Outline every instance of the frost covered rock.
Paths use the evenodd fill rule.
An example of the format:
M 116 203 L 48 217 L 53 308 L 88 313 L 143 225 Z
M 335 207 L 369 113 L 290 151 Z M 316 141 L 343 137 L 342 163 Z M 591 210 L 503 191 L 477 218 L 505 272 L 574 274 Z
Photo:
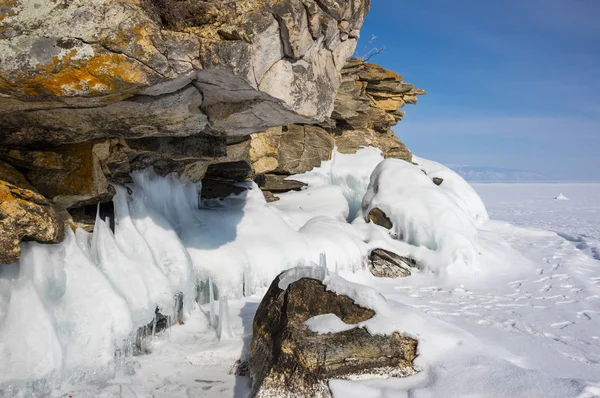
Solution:
M 477 255 L 477 222 L 481 219 L 477 214 L 473 215 L 473 209 L 467 209 L 465 203 L 461 201 L 461 196 L 442 188 L 448 181 L 437 187 L 420 168 L 410 163 L 396 159 L 386 159 L 379 164 L 372 173 L 370 183 L 362 202 L 362 213 L 368 222 L 374 209 L 377 213 L 383 212 L 392 224 L 390 236 L 414 246 L 422 247 L 436 254 L 436 259 L 427 265 L 432 271 L 436 272 L 454 265 L 473 266 Z
M 394 333 L 390 335 L 372 335 L 365 329 L 356 325 L 375 317 L 375 311 L 358 305 L 350 297 L 338 294 L 328 289 L 326 282 L 328 275 L 327 269 L 315 266 L 295 268 L 281 274 L 274 280 L 259 307 L 254 319 L 249 369 L 253 380 L 253 397 L 304 397 L 331 397 L 326 382 L 332 378 L 347 378 L 368 373 L 398 374 L 410 368 L 416 355 L 416 340 Z
M 553 199 L 558 200 L 569 200 L 569 198 L 568 198 L 561 193 Z
M 408 257 L 404 257 L 390 251 L 383 249 L 375 249 L 370 252 L 368 266 L 370 271 L 374 276 L 378 277 L 393 278 L 410 276 L 411 274 L 410 268 L 417 268 L 417 264 L 415 260 Z

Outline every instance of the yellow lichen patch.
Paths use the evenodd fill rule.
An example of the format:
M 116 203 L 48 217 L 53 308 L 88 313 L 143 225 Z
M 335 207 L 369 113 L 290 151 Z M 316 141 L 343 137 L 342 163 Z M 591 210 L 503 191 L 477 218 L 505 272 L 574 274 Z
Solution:
M 48 243 L 57 243 L 63 239 L 64 233 L 62 222 L 58 214 L 46 198 L 28 189 L 24 189 L 0 179 L 0 264 L 10 263 L 18 260 L 20 253 L 19 242 L 24 239 Z
M 5 18 L 10 17 L 17 15 L 18 11 L 17 9 L 21 4 L 20 5 L 20 0 L 0 0 L 0 22 L 4 20 Z
M 38 65 L 34 72 L 18 74 L 14 71 L 10 74 L 5 71 L 0 71 L 0 93 L 23 96 L 101 96 L 120 93 L 141 86 L 148 84 L 150 70 L 139 62 L 124 55 L 102 51 L 97 52 L 91 57 L 87 59 L 73 59 L 77 54 L 75 49 L 60 58 L 55 56 L 49 64 L 43 65 Z
M 11 150 L 7 153 L 9 158 L 16 163 L 21 162 L 21 163 L 25 162 L 36 168 L 61 169 L 65 166 L 62 161 L 62 157 L 58 154 L 53 152 L 31 151 Z
M 399 81 L 403 81 L 403 77 L 396 73 L 386 69 L 378 65 L 366 63 L 365 68 L 359 75 L 362 80 L 371 81 L 394 80 Z
M 95 183 L 95 179 L 94 160 L 92 152 L 92 142 L 85 143 L 59 146 L 48 152 L 39 152 L 49 158 L 58 158 L 62 166 L 60 170 L 48 168 L 36 169 L 32 169 L 28 174 L 29 179 L 38 189 L 42 193 L 48 197 L 52 197 L 66 195 L 84 195 L 94 193 Z

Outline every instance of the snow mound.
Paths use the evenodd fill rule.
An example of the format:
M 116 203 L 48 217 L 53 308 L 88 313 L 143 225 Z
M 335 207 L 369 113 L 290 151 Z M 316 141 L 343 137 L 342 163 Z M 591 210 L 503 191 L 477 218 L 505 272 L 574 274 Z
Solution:
M 371 176 L 370 184 L 362 202 L 362 213 L 365 218 L 373 208 L 380 208 L 392 222 L 393 226 L 391 233 L 394 238 L 414 246 L 421 246 L 437 254 L 437 261 L 426 264 L 433 272 L 443 272 L 450 267 L 463 265 L 469 267 L 474 265 L 477 253 L 477 222 L 481 221 L 482 215 L 477 216 L 467 210 L 467 206 L 461 197 L 470 197 L 470 191 L 460 190 L 461 184 L 454 185 L 457 193 L 438 187 L 416 166 L 402 160 L 394 159 L 386 159 L 378 165 Z
M 437 162 L 414 156 L 413 161 L 425 171 L 430 178 L 440 178 L 444 180 L 439 187 L 453 197 L 456 203 L 462 207 L 472 218 L 477 226 L 480 226 L 489 219 L 487 211 L 483 202 L 479 196 L 467 181 L 453 170 Z
M 569 198 L 568 198 L 561 193 L 553 199 L 558 200 L 569 200 Z

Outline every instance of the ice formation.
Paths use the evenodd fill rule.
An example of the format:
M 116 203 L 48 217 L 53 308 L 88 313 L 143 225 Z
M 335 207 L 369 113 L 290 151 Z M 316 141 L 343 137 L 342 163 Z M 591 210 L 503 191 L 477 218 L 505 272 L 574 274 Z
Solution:
M 396 159 L 386 159 L 379 164 L 372 174 L 370 183 L 362 203 L 362 214 L 366 216 L 374 208 L 380 208 L 392 222 L 393 226 L 391 233 L 393 237 L 410 245 L 428 249 L 436 254 L 436 259 L 428 260 L 425 265 L 437 272 L 453 266 L 471 266 L 475 263 L 477 254 L 477 215 L 469 213 L 459 195 L 437 186 L 417 167 L 405 161 Z
M 327 314 L 307 320 L 308 327 L 322 334 L 361 326 L 376 334 L 399 331 L 419 339 L 418 375 L 403 380 L 354 382 L 333 380 L 330 385 L 335 396 L 399 394 L 409 391 L 436 396 L 447 390 L 469 392 L 448 384 L 461 376 L 482 395 L 486 391 L 479 378 L 497 383 L 493 391 L 510 391 L 510 377 L 524 390 L 533 384 L 538 391 L 565 396 L 583 388 L 580 382 L 556 379 L 521 367 L 519 358 L 484 345 L 464 329 L 450 325 L 418 308 L 401 289 L 413 289 L 417 295 L 431 294 L 431 306 L 438 298 L 432 285 L 445 286 L 456 297 L 482 301 L 482 309 L 489 296 L 473 297 L 462 284 L 478 284 L 477 272 L 494 279 L 511 277 L 503 286 L 534 265 L 499 239 L 500 234 L 513 235 L 521 232 L 508 224 L 487 222 L 488 214 L 477 194 L 460 177 L 438 163 L 415 157 L 415 164 L 393 159 L 383 160 L 380 150 L 365 147 L 354 155 L 334 154 L 333 158 L 306 174 L 290 177 L 310 184 L 304 191 L 281 194 L 281 200 L 268 205 L 258 187 L 250 183 L 248 192 L 219 201 L 219 206 L 204 206 L 198 199 L 199 186 L 170 175 L 162 177 L 147 171 L 132 174 L 134 185 L 116 188 L 114 226 L 98 217 L 92 235 L 80 229 L 68 233 L 65 241 L 58 245 L 23 244 L 20 262 L 0 268 L 0 357 L 0 392 L 7 394 L 36 390 L 42 396 L 64 382 L 101 384 L 112 378 L 125 359 L 137 350 L 139 329 L 154 334 L 162 321 L 182 318 L 196 333 L 189 344 L 203 341 L 198 353 L 185 358 L 186 363 L 203 364 L 219 351 L 234 350 L 228 355 L 239 358 L 241 334 L 248 338 L 247 329 L 241 330 L 240 313 L 251 323 L 252 306 L 280 272 L 289 269 L 279 283 L 281 288 L 306 275 L 322 281 L 329 289 L 352 298 L 360 305 L 375 309 L 377 316 L 358 325 L 348 325 Z M 370 251 L 380 247 L 414 259 L 424 267 L 405 280 L 377 281 L 365 268 Z M 391 232 L 364 219 L 372 207 L 380 207 L 394 223 Z M 166 348 L 171 342 L 163 342 L 164 346 L 148 345 L 173 363 L 181 362 Z M 541 240 L 555 239 L 557 234 L 537 232 Z M 188 332 L 180 332 L 172 329 L 176 341 Z M 444 179 L 439 186 L 433 183 L 433 177 Z M 190 372 L 191 383 L 198 377 Z M 362 284 L 378 286 L 377 290 Z
M 318 263 L 322 252 L 330 258 L 333 269 L 346 274 L 361 271 L 368 248 L 346 221 L 348 204 L 336 187 L 320 189 L 324 196 L 334 198 L 330 207 L 310 209 L 308 218 L 296 218 L 267 204 L 260 190 L 254 184 L 246 194 L 225 199 L 221 208 L 202 208 L 198 200 L 199 186 L 179 180 L 174 174 L 163 178 L 149 171 L 132 174 L 134 184 L 126 188 L 117 186 L 114 200 L 115 231 L 110 230 L 109 221 L 97 218 L 92 235 L 80 230 L 69 232 L 65 241 L 57 245 L 23 244 L 23 255 L 19 263 L 5 269 L 0 279 L 0 352 L 5 361 L 0 362 L 0 386 L 10 382 L 13 387 L 42 380 L 50 386 L 65 381 L 82 380 L 93 373 L 96 380 L 107 379 L 114 373 L 115 357 L 133 352 L 137 330 L 147 327 L 154 333 L 156 310 L 169 319 L 176 318 L 181 297 L 183 318 L 195 307 L 195 299 L 208 296 L 210 322 L 221 340 L 232 339 L 227 299 L 253 294 L 257 289 L 266 288 L 282 269 Z

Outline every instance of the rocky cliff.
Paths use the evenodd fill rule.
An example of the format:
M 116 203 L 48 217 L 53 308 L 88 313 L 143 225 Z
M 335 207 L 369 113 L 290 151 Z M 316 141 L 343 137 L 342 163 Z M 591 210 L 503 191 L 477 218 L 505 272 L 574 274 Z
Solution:
M 162 176 L 173 171 L 194 181 L 203 181 L 203 198 L 217 198 L 246 189 L 237 183 L 254 179 L 272 200 L 274 193 L 302 187 L 283 178 L 306 171 L 330 158 L 334 145 L 342 152 L 351 152 L 365 145 L 378 146 L 386 156 L 410 160 L 410 154 L 390 129 L 403 116 L 402 105 L 416 103 L 416 96 L 425 93 L 404 82 L 401 76 L 380 67 L 355 60 L 346 62 L 353 52 L 370 2 L 366 0 L 251 0 L 247 1 L 143 0 L 56 1 L 12 0 L 0 4 L 0 250 L 0 264 L 17 260 L 20 239 L 53 243 L 62 239 L 67 209 L 81 226 L 89 219 L 90 206 L 109 201 L 115 193 L 111 183 L 130 183 L 130 172 L 151 167 Z

